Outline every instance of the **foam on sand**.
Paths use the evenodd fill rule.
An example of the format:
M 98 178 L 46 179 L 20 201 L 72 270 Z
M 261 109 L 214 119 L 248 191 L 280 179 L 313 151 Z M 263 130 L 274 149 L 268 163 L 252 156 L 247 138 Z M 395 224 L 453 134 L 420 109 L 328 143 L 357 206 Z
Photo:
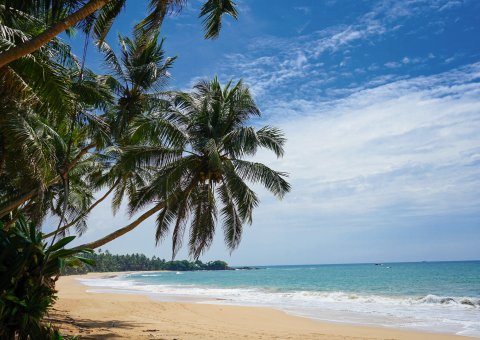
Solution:
M 421 297 L 366 295 L 339 291 L 333 292 L 309 291 L 283 291 L 253 288 L 225 288 L 207 287 L 196 285 L 180 285 L 148 284 L 125 277 L 102 279 L 84 279 L 80 281 L 92 288 L 91 292 L 115 292 L 145 294 L 161 300 L 167 300 L 190 301 L 200 303 L 242 305 L 272 307 L 284 310 L 292 314 L 327 321 L 377 326 L 382 326 L 448 333 L 463 335 L 480 336 L 480 298 L 428 295 Z M 156 274 L 141 274 L 145 275 L 158 275 Z

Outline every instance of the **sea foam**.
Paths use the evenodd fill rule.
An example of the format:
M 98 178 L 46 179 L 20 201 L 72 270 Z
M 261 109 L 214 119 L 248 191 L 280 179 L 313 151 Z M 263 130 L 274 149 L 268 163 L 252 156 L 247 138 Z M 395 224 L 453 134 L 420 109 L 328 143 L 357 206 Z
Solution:
M 432 294 L 420 297 L 408 296 L 390 296 L 366 294 L 361 294 L 339 291 L 280 291 L 273 289 L 245 288 L 230 288 L 208 287 L 191 284 L 174 285 L 170 284 L 149 284 L 140 280 L 136 280 L 126 277 L 99 279 L 85 279 L 80 281 L 90 287 L 92 292 L 116 292 L 144 294 L 162 300 L 177 300 L 201 303 L 242 305 L 272 307 L 284 310 L 292 314 L 327 321 L 411 329 L 460 334 L 480 337 L 480 299 L 471 297 L 439 296 Z M 142 274 L 141 277 L 154 276 L 159 274 Z

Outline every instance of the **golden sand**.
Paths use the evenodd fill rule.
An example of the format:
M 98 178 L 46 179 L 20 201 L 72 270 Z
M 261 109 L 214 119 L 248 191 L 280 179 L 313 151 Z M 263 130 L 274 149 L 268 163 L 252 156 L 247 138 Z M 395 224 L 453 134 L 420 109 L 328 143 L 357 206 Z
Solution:
M 81 339 L 234 339 L 370 339 L 446 340 L 450 339 L 465 340 L 469 337 L 407 331 L 385 328 L 364 327 L 320 322 L 305 318 L 292 316 L 278 310 L 266 308 L 168 302 L 159 302 L 140 295 L 121 294 L 87 293 L 87 288 L 75 279 L 84 278 L 106 277 L 119 273 L 93 273 L 86 275 L 61 277 L 57 283 L 58 299 L 50 316 L 50 321 L 59 326 L 64 335 L 77 335 Z

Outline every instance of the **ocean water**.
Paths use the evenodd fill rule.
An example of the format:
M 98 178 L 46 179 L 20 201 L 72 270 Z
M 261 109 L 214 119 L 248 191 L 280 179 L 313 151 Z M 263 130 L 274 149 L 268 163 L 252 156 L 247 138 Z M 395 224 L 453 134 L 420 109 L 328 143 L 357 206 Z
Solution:
M 292 314 L 325 321 L 409 329 L 480 337 L 480 261 L 457 262 L 394 263 L 381 265 L 367 264 L 276 266 L 263 267 L 259 270 L 211 271 L 189 272 L 157 272 L 139 273 L 107 279 L 95 279 L 81 280 L 95 292 L 113 291 L 144 294 L 166 301 L 190 301 L 200 303 L 226 304 L 275 307 Z

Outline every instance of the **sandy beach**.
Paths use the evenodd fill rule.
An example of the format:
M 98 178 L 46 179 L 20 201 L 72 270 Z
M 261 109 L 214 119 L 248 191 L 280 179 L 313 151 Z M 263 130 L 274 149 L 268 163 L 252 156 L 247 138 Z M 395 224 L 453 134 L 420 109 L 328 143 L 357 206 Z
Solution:
M 266 308 L 167 302 L 159 302 L 142 295 L 91 293 L 87 292 L 87 288 L 76 279 L 89 278 L 108 277 L 119 273 L 92 273 L 87 275 L 61 277 L 57 283 L 58 299 L 49 317 L 52 323 L 57 324 L 65 335 L 77 335 L 81 339 L 244 339 L 407 339 L 412 340 L 451 339 L 464 340 L 470 338 L 461 336 L 406 331 L 386 328 L 365 327 L 319 322 L 305 318 L 292 316 L 278 310 Z

